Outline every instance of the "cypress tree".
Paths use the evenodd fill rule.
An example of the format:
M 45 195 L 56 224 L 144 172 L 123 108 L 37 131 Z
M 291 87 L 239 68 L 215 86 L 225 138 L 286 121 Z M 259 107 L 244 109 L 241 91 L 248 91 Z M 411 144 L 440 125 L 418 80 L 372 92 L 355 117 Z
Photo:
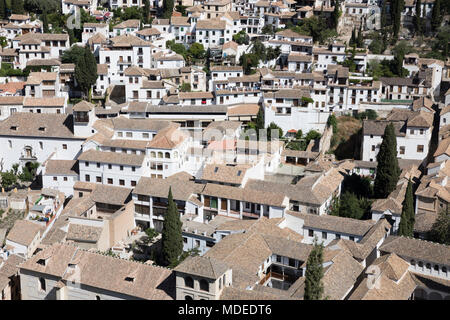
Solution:
M 418 35 L 422 34 L 422 23 L 421 12 L 422 14 L 421 5 L 421 0 L 416 0 L 415 13 L 414 20 L 413 18 L 416 34 Z
M 43 32 L 46 33 L 50 33 L 49 27 L 48 24 L 48 20 L 47 13 L 48 12 L 44 11 L 41 18 L 43 26 Z
M 168 19 L 170 19 L 172 15 L 174 7 L 174 0 L 163 0 L 163 18 Z
M 393 37 L 396 41 L 401 28 L 401 14 L 403 10 L 404 6 L 404 0 L 396 0 L 394 1 L 393 14 Z
M 334 10 L 332 14 L 331 20 L 332 24 L 332 28 L 337 29 L 339 21 L 340 11 L 340 4 L 339 0 L 336 0 L 335 3 Z
M 362 29 L 361 25 L 360 25 L 357 38 L 356 43 L 358 48 L 363 48 L 364 46 L 362 31 Z
M 314 247 L 309 255 L 307 262 L 305 276 L 305 287 L 304 300 L 321 300 L 324 289 L 323 285 L 322 280 L 324 274 L 323 267 L 323 244 L 318 245 L 315 239 Z
M 387 23 L 387 5 L 386 7 L 387 0 L 383 0 L 383 2 L 381 12 L 381 16 L 380 20 L 381 28 L 382 28 L 386 27 Z
M 164 263 L 173 268 L 177 263 L 179 258 L 182 253 L 183 249 L 182 230 L 182 223 L 180 220 L 179 215 L 176 204 L 173 200 L 172 192 L 170 187 L 168 197 L 168 208 L 167 213 L 164 219 L 162 234 L 162 258 Z
M 402 204 L 402 211 L 401 218 L 398 231 L 398 235 L 412 237 L 413 235 L 413 228 L 415 219 L 414 212 L 413 198 L 412 189 L 412 184 L 409 180 L 405 195 L 405 198 Z
M 442 22 L 443 17 L 441 11 L 441 1 L 439 0 L 435 0 L 432 11 L 431 26 L 433 31 L 438 31 L 439 28 Z
M 2 19 L 6 19 L 8 18 L 7 9 L 7 5 L 6 0 L 0 0 L 0 16 Z
M 349 41 L 349 46 L 353 46 L 351 45 L 355 44 L 356 40 L 356 33 L 355 28 L 353 28 L 351 37 Z
M 25 12 L 24 9 L 24 4 L 23 0 L 11 0 L 11 9 L 12 13 L 17 14 L 23 14 Z
M 75 68 L 75 78 L 84 94 L 89 96 L 90 101 L 90 91 L 91 87 L 95 84 L 97 77 L 97 64 L 93 55 L 88 46 L 87 45 L 84 49 L 83 57 L 80 57 L 77 61 Z
M 143 16 L 143 20 L 145 24 L 149 23 L 150 4 L 149 0 L 144 0 L 144 6 L 143 11 L 144 9 Z
M 386 198 L 396 187 L 400 173 L 397 156 L 397 144 L 394 127 L 392 123 L 389 123 L 385 129 L 382 142 L 377 157 L 377 167 L 376 176 L 374 184 L 374 193 L 377 198 Z
M 415 220 L 415 215 L 414 204 L 412 188 L 412 182 L 410 181 L 409 180 L 405 196 L 405 199 L 402 208 L 402 212 L 404 209 L 407 213 L 409 224 L 409 230 L 411 238 L 413 236 Z

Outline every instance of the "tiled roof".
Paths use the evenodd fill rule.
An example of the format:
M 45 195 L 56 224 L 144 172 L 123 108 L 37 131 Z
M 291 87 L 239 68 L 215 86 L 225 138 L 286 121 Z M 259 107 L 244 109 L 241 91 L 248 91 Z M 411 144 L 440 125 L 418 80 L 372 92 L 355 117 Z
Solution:
M 97 288 L 103 291 L 117 292 L 130 297 L 152 300 L 169 300 L 174 299 L 174 284 L 175 280 L 170 270 L 141 263 L 115 258 L 97 253 L 91 252 L 66 244 L 55 244 L 46 248 L 21 265 L 21 269 L 48 274 L 58 277 L 64 282 L 75 281 L 83 285 L 90 287 Z M 78 279 L 73 277 L 73 271 L 68 265 L 75 265 L 82 276 Z M 40 259 L 46 259 L 48 260 L 45 267 L 36 262 Z
M 448 266 L 450 265 L 450 247 L 446 245 L 428 241 L 413 238 L 394 236 L 389 236 L 381 246 L 379 251 L 390 253 L 394 253 L 401 257 L 431 262 Z
M 92 149 L 82 153 L 79 157 L 78 160 L 94 162 L 107 163 L 125 165 L 141 167 L 143 162 L 145 156 L 143 155 L 131 154 L 115 152 L 104 151 L 92 150 Z
M 43 228 L 39 224 L 26 220 L 17 220 L 5 239 L 10 241 L 15 242 L 22 245 L 29 246 L 32 242 L 37 234 L 41 233 L 42 236 Z
M 224 274 L 229 268 L 226 264 L 220 261 L 213 258 L 196 256 L 188 258 L 175 268 L 174 271 L 179 272 L 196 275 L 198 276 L 216 280 Z
M 77 165 L 77 161 L 75 160 L 49 160 L 46 162 L 45 169 L 45 175 L 77 175 L 77 169 L 78 171 Z
M 0 123 L 0 135 L 21 136 L 46 137 L 48 138 L 52 137 L 56 138 L 76 138 L 70 128 L 73 120 L 72 116 L 61 114 L 41 113 L 41 114 L 26 112 L 24 113 L 16 112 Z M 44 131 L 39 129 L 44 128 Z

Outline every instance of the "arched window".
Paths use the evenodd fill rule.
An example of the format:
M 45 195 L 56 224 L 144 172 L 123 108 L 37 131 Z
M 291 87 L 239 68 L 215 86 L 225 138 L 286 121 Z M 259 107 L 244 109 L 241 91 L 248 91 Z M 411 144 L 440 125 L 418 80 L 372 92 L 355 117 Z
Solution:
M 152 151 L 151 153 L 151 157 L 154 158 L 156 158 L 156 152 Z
M 190 296 L 186 295 L 185 298 L 185 300 L 193 300 L 192 296 Z
M 96 300 L 101 300 L 100 296 L 98 295 L 96 295 Z
M 439 271 L 439 265 L 434 265 L 434 269 L 435 271 Z
M 426 269 L 430 270 L 431 268 L 431 264 L 429 263 L 426 264 Z
M 443 273 L 447 273 L 447 268 L 446 267 L 442 267 L 442 271 Z
M 209 292 L 209 284 L 206 280 L 202 279 L 201 281 L 200 279 L 200 290 Z
M 190 288 L 194 288 L 194 283 L 192 278 L 191 277 L 187 277 L 183 280 L 185 281 L 185 286 Z
M 410 263 L 412 266 L 415 266 L 416 262 L 415 264 L 415 260 L 411 260 Z
M 163 152 L 158 152 L 158 158 L 163 158 Z
M 165 152 L 165 158 L 170 159 L 170 153 L 169 152 Z
M 418 265 L 419 267 L 423 267 L 423 262 L 421 261 L 419 261 Z

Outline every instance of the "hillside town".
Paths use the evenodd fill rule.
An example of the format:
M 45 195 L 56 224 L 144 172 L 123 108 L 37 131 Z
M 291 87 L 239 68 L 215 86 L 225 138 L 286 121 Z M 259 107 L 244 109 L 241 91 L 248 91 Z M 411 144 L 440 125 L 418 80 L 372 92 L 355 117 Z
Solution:
M 11 0 L 0 0 L 0 299 L 6 300 L 450 300 L 450 0 Z

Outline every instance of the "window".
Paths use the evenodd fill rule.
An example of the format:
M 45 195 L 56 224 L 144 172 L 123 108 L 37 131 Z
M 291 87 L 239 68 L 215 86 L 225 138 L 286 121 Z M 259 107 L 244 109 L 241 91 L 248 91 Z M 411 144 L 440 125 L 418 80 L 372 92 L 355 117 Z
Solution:
M 209 284 L 206 280 L 202 279 L 201 281 L 200 279 L 200 290 L 204 291 L 209 292 Z
M 136 172 L 134 171 L 136 170 L 134 166 L 132 166 L 131 170 L 132 168 L 132 172 Z
M 126 137 L 132 137 L 133 136 L 132 132 L 126 132 Z
M 41 290 L 45 292 L 46 290 L 46 283 L 44 278 L 39 278 L 40 287 L 40 291 Z
M 99 176 L 96 177 L 96 182 L 99 183 L 103 182 L 102 181 L 101 177 Z
M 100 168 L 100 163 L 97 162 L 96 164 L 97 168 Z
M 372 145 L 372 151 L 375 151 L 375 145 Z
M 335 239 L 341 239 L 341 238 L 340 234 L 336 234 Z
M 85 163 L 85 167 L 89 167 L 89 162 L 86 161 Z
M 121 164 L 120 169 L 121 172 L 122 170 L 123 172 L 124 168 Z
M 108 169 L 112 170 L 110 169 L 112 169 L 112 165 L 110 164 L 108 164 Z
M 403 155 L 405 154 L 405 146 L 400 146 L 400 152 L 399 153 Z
M 424 133 L 424 129 L 420 129 L 420 134 L 423 135 Z
M 107 184 L 113 184 L 113 179 L 112 178 L 108 178 L 107 182 L 109 183 Z
M 424 145 L 417 145 L 417 152 L 419 153 L 423 153 L 424 151 Z
M 411 260 L 410 263 L 412 266 L 415 266 L 416 262 L 415 264 L 415 260 Z
M 146 139 L 150 138 L 149 137 L 149 133 L 142 133 L 142 137 Z
M 85 180 L 86 182 L 90 182 L 90 175 L 85 175 Z
M 65 181 L 68 181 L 68 178 L 67 177 L 63 177 L 64 182 Z
M 125 185 L 125 181 L 123 179 L 119 179 L 119 185 L 124 186 Z
M 63 144 L 62 147 L 64 150 L 67 150 L 67 144 Z
M 322 232 L 322 237 L 323 239 L 327 239 L 327 232 Z
M 96 300 L 101 300 L 100 296 L 98 295 L 96 295 Z
M 123 133 L 122 132 L 118 132 L 118 137 L 123 137 Z
M 188 241 L 189 240 L 185 237 L 183 237 L 183 243 L 187 243 Z
M 55 175 L 53 178 L 53 181 L 57 181 L 57 177 Z
M 184 280 L 185 282 L 185 286 L 190 288 L 194 288 L 194 283 L 192 278 L 188 276 L 188 278 L 187 276 Z
M 132 180 L 130 183 L 132 187 L 136 186 L 136 181 Z
M 288 266 L 295 267 L 295 260 L 290 258 L 289 259 L 288 264 L 290 265 Z
M 349 237 L 350 241 L 354 241 L 355 240 L 354 236 L 351 236 Z
M 410 134 L 414 134 L 415 130 L 414 129 L 410 129 Z
M 309 232 L 309 237 L 313 237 L 314 235 L 314 231 L 310 229 Z

